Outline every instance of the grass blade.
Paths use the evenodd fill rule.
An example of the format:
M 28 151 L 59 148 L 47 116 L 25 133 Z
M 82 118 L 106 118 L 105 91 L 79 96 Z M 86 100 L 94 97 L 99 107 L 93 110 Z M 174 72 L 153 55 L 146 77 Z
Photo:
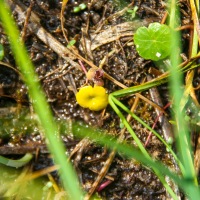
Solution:
M 58 128 L 52 116 L 52 114 L 45 98 L 45 96 L 41 89 L 38 78 L 34 71 L 34 68 L 24 46 L 20 41 L 19 32 L 12 17 L 11 16 L 10 11 L 8 7 L 4 1 L 0 0 L 0 19 L 4 28 L 5 32 L 7 33 L 14 56 L 17 64 L 24 78 L 24 80 L 28 87 L 29 95 L 32 100 L 33 106 L 37 114 L 42 128 L 48 141 L 48 147 L 54 158 L 56 163 L 60 166 L 60 170 L 61 178 L 63 182 L 65 188 L 69 194 L 70 198 L 75 200 L 81 199 L 82 193 L 78 184 L 77 178 L 71 164 L 67 160 L 64 147 L 60 140 L 59 135 Z
M 175 130 L 176 140 L 177 151 L 179 152 L 180 156 L 181 163 L 182 163 L 185 169 L 185 173 L 184 176 L 192 180 L 197 184 L 197 181 L 195 173 L 192 155 L 192 150 L 190 140 L 189 132 L 186 124 L 184 120 L 182 109 L 180 105 L 181 99 L 182 101 L 184 90 L 183 92 L 182 85 L 183 76 L 181 73 L 178 68 L 178 66 L 180 62 L 179 50 L 181 46 L 179 40 L 180 42 L 180 34 L 177 32 L 173 31 L 172 33 L 171 42 L 172 43 L 171 48 L 171 53 L 170 58 L 171 62 L 171 66 L 169 69 L 171 75 L 169 77 L 170 89 L 171 95 L 173 98 L 173 108 L 175 115 L 174 117 L 177 125 Z M 170 1 L 170 26 L 173 30 L 176 28 L 177 24 L 177 16 L 179 16 L 176 5 L 176 0 L 171 0 L 173 1 Z

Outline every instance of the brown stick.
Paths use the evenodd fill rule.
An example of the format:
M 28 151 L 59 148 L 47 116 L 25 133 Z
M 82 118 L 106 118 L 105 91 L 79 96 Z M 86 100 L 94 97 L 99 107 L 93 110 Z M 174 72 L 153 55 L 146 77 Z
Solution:
M 155 110 L 157 114 L 158 117 L 159 115 L 159 119 L 158 120 L 162 128 L 163 135 L 166 141 L 170 141 L 169 140 L 174 138 L 173 133 L 172 127 L 168 120 L 164 114 L 165 113 L 161 113 L 161 111 L 156 108 L 155 109 Z M 152 88 L 149 90 L 152 101 L 158 105 L 158 106 L 163 107 L 163 103 L 162 102 L 158 91 L 157 88 Z M 148 74 L 147 79 L 148 81 L 152 80 L 152 79 Z

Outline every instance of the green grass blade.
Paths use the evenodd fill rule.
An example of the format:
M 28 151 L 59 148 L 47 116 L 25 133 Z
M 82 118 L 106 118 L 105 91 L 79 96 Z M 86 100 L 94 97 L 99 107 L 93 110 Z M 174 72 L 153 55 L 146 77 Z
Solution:
M 171 53 L 170 58 L 171 62 L 171 66 L 169 69 L 170 73 L 169 80 L 170 85 L 171 95 L 173 98 L 173 108 L 175 115 L 174 117 L 177 125 L 177 129 L 175 129 L 176 141 L 177 151 L 178 151 L 180 155 L 180 159 L 185 169 L 185 173 L 184 176 L 188 178 L 193 180 L 196 184 L 197 182 L 194 167 L 192 155 L 192 150 L 190 140 L 189 132 L 186 123 L 185 123 L 183 115 L 180 104 L 184 92 L 182 88 L 183 82 L 182 83 L 183 78 L 183 74 L 179 71 L 178 67 L 180 63 L 180 61 L 179 50 L 181 46 L 179 40 L 180 42 L 180 34 L 177 32 L 173 31 L 172 36 L 171 43 L 172 41 L 171 49 Z M 170 1 L 170 26 L 173 30 L 176 28 L 177 24 L 177 16 L 179 15 L 177 9 L 175 0 L 171 0 L 173 1 Z
M 11 167 L 15 167 L 16 168 L 21 167 L 25 165 L 33 158 L 32 154 L 28 153 L 26 154 L 21 158 L 17 160 L 9 159 L 5 157 L 1 156 L 0 157 L 0 163 Z
M 120 111 L 115 104 L 115 100 L 117 100 L 116 98 L 111 95 L 109 95 L 109 102 L 112 107 L 116 113 L 120 118 L 122 122 L 125 126 L 129 132 L 132 136 L 134 140 L 145 157 L 151 160 L 153 160 L 148 153 L 144 147 L 140 140 L 135 133 L 131 127 L 126 119 Z M 170 187 L 166 182 L 164 177 L 157 168 L 152 167 L 152 170 L 153 168 L 155 174 L 157 175 L 161 182 L 168 192 L 172 197 L 174 200 L 178 199 L 177 198 L 173 191 Z
M 115 104 L 113 100 L 115 98 L 111 95 L 109 95 L 109 103 L 112 107 L 113 109 L 120 118 L 122 122 L 126 127 L 128 131 L 129 131 L 137 145 L 138 145 L 138 147 L 141 151 L 146 157 L 150 157 L 143 145 L 140 141 L 140 140 L 137 136 L 133 130 L 130 126 L 126 119 L 120 111 Z
M 164 139 L 153 129 L 152 128 L 133 113 L 123 104 L 118 100 L 114 97 L 113 98 L 114 103 L 120 107 L 126 112 L 129 114 L 136 120 L 150 131 L 163 143 L 172 155 L 178 164 L 182 172 L 184 172 L 184 169 L 182 164 L 178 158 L 175 153 Z
M 146 82 L 142 84 L 135 86 L 120 90 L 117 91 L 112 93 L 113 96 L 117 97 L 121 97 L 126 96 L 130 94 L 131 95 L 137 92 L 139 92 L 147 90 L 153 87 L 155 87 L 167 82 L 167 80 L 168 76 L 164 76 L 163 78 L 162 76 L 157 78 L 152 80 L 153 81 Z
M 19 32 L 11 15 L 9 9 L 4 2 L 5 1 L 0 0 L 0 19 L 4 28 L 5 32 L 7 33 L 16 62 L 22 74 L 23 74 L 24 80 L 28 87 L 29 95 L 32 100 L 33 106 L 37 114 L 42 128 L 48 141 L 48 147 L 54 158 L 56 163 L 60 166 L 60 170 L 61 178 L 63 182 L 65 188 L 69 194 L 70 198 L 76 200 L 81 199 L 82 193 L 79 186 L 77 178 L 71 164 L 67 160 L 64 147 L 60 140 L 59 135 L 58 128 L 52 116 L 52 114 L 45 98 L 45 94 L 42 92 L 37 75 L 35 74 L 33 66 L 24 46 L 20 41 Z
M 159 162 L 147 157 L 140 151 L 132 146 L 128 145 L 124 142 L 123 143 L 119 143 L 116 139 L 112 137 L 100 130 L 95 129 L 91 127 L 85 126 L 84 124 L 78 123 L 74 123 L 72 129 L 74 134 L 79 137 L 84 138 L 82 137 L 87 137 L 92 140 L 102 145 L 106 145 L 108 148 L 118 150 L 116 151 L 120 153 L 123 155 L 136 160 L 149 168 L 159 171 L 161 174 L 169 177 L 174 180 L 175 183 L 183 190 L 185 194 L 189 199 L 194 200 L 200 199 L 200 188 L 195 185 L 194 181 L 190 179 L 182 178 L 169 170 L 165 165 Z M 175 198 L 176 200 L 176 196 L 175 194 Z

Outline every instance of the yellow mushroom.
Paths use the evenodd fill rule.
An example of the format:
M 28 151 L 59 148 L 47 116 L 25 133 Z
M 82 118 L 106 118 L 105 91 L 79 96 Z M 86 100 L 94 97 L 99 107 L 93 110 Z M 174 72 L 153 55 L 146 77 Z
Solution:
M 95 87 L 90 86 L 87 86 L 80 88 L 79 92 L 76 95 L 76 99 L 79 105 L 85 108 L 89 108 L 90 110 L 97 111 L 101 110 L 105 108 L 107 108 L 106 107 L 108 103 L 108 95 L 106 92 L 105 88 L 101 86 L 93 86 Z

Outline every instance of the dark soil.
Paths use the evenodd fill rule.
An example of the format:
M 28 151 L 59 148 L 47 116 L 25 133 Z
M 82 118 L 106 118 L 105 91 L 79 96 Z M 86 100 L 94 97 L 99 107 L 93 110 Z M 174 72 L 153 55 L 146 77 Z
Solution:
M 69 41 L 76 39 L 75 51 L 90 62 L 98 66 L 105 60 L 102 66 L 103 70 L 122 84 L 128 87 L 145 82 L 149 78 L 158 76 L 162 72 L 153 62 L 145 60 L 138 55 L 132 40 L 134 32 L 139 26 L 147 25 L 152 22 L 161 22 L 166 12 L 166 2 L 161 0 L 145 1 L 95 0 L 91 1 L 69 0 L 64 12 L 64 24 L 65 32 Z M 105 130 L 109 133 L 117 137 L 121 134 L 120 119 L 109 105 L 104 113 L 91 111 L 81 107 L 76 103 L 75 94 L 78 89 L 86 83 L 86 76 L 80 67 L 79 62 L 81 58 L 67 52 L 65 56 L 57 47 L 52 48 L 50 44 L 44 43 L 34 30 L 24 24 L 24 20 L 20 18 L 20 12 L 30 6 L 30 0 L 17 1 L 13 0 L 14 4 L 19 6 L 22 10 L 18 10 L 12 5 L 13 14 L 21 32 L 25 34 L 23 39 L 40 80 L 48 101 L 57 120 L 62 122 L 62 127 L 67 120 L 83 121 L 88 124 Z M 39 149 L 39 153 L 33 164 L 33 171 L 50 166 L 54 163 L 49 156 L 42 136 L 30 115 L 31 103 L 27 95 L 27 89 L 20 77 L 6 37 L 0 26 L 1 42 L 5 49 L 5 57 L 0 69 L 0 110 L 1 122 L 0 155 L 21 155 L 27 152 L 35 153 Z M 110 180 L 110 184 L 98 193 L 104 199 L 149 199 L 170 199 L 163 186 L 158 179 L 152 172 L 133 160 L 128 160 L 116 154 L 107 173 L 108 178 L 104 177 L 100 184 Z M 72 159 L 77 170 L 78 175 L 84 189 L 89 191 L 99 172 L 110 155 L 110 151 L 86 140 L 80 141 L 71 134 L 66 136 L 66 132 L 63 127 L 62 136 L 69 153 L 73 151 Z M 34 0 L 31 9 L 37 16 L 39 20 L 38 26 L 42 27 L 64 46 L 69 45 L 62 33 L 60 19 L 61 1 L 46 1 Z M 151 155 L 174 168 L 174 164 L 162 143 L 156 137 L 152 136 L 146 148 Z M 158 113 L 154 106 L 143 100 L 139 99 L 134 112 L 152 127 Z M 158 88 L 158 92 L 153 90 L 140 93 L 147 98 L 162 106 L 170 102 L 167 84 Z M 190 7 L 186 0 L 181 0 L 180 4 L 182 20 L 182 25 L 192 25 Z M 146 142 L 150 132 L 135 120 L 131 120 L 132 127 L 142 142 Z M 164 126 L 158 123 L 155 128 L 166 140 L 173 134 L 170 123 Z M 182 33 L 183 46 L 185 50 L 184 55 L 188 59 L 188 48 L 190 37 L 190 29 L 185 29 Z M 104 86 L 109 93 L 122 88 L 115 83 L 104 77 Z M 135 19 L 131 19 L 130 14 L 120 11 L 131 4 L 138 7 Z M 127 97 L 122 100 L 130 109 L 138 97 Z M 83 2 L 87 5 L 86 9 L 77 13 L 73 13 L 73 8 Z M 135 145 L 128 131 L 124 131 L 124 139 L 129 143 Z M 116 35 L 108 35 L 111 28 L 118 31 Z M 198 71 L 196 73 L 195 86 L 199 85 Z M 83 64 L 88 71 L 91 66 L 82 60 Z M 167 109 L 168 117 L 164 117 L 167 122 L 171 115 Z M 28 23 L 35 23 L 31 17 Z M 82 148 L 75 146 L 82 142 Z M 128 28 L 123 25 L 128 22 Z M 14 68 L 8 67 L 5 63 Z M 54 174 L 56 179 L 58 175 Z

